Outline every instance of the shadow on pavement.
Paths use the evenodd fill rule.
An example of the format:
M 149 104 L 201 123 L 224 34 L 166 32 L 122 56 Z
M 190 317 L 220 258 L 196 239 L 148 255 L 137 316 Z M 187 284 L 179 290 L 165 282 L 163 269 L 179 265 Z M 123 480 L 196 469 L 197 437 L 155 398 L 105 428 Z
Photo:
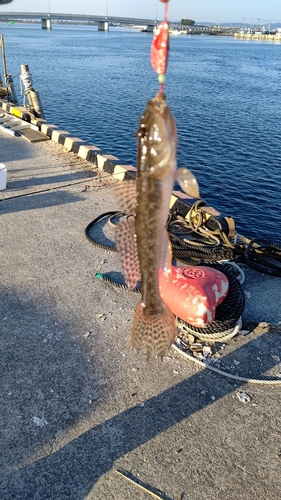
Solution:
M 0 163 L 10 162 L 15 161 L 20 161 L 27 158 L 32 158 L 36 153 L 36 144 L 33 150 L 34 154 L 32 154 L 31 149 L 31 145 L 26 140 L 18 138 L 11 137 L 4 133 L 0 131 Z M 20 151 L 20 157 L 19 154 L 19 149 Z
M 62 319 L 52 312 L 58 307 L 56 291 L 49 293 L 46 300 L 40 298 L 40 293 L 26 292 L 25 288 L 16 290 L 2 287 L 0 282 L 0 378 L 1 382 L 0 407 L 1 421 L 0 444 L 0 476 L 16 463 L 25 459 L 26 455 L 36 452 L 37 448 L 52 442 L 57 434 L 70 426 L 91 408 L 99 404 L 104 398 L 104 378 L 109 378 L 104 367 L 100 366 L 98 355 L 91 353 L 92 363 L 87 362 L 87 349 L 77 335 L 81 328 L 80 321 L 68 313 L 66 318 Z M 31 498 L 31 484 L 21 489 L 21 480 L 16 487 L 19 487 L 18 498 Z M 0 479 L 0 498 L 11 498 L 9 491 Z M 100 331 L 97 324 L 96 334 Z
M 2 479 L 0 491 L 2 500 L 19 499 L 27 498 L 32 499 L 38 498 L 42 499 L 79 500 L 85 499 L 99 478 L 113 468 L 116 460 L 151 440 L 168 429 L 201 410 L 213 404 L 209 397 L 198 397 L 198 390 L 204 389 L 208 392 L 215 395 L 216 402 L 239 387 L 239 382 L 216 375 L 205 369 L 152 398 L 148 399 L 144 404 L 135 406 L 93 427 L 74 438 L 70 435 L 67 444 L 56 441 L 45 456 L 40 455 L 40 450 L 29 457 L 29 465 L 19 464 L 19 468 Z M 265 355 L 262 369 L 263 373 L 275 366 L 276 362 L 271 354 L 276 348 L 276 336 L 268 332 L 238 348 L 223 358 L 224 363 L 231 365 L 234 360 L 247 360 L 242 369 L 244 376 L 257 377 L 262 375 L 257 372 L 257 349 L 262 349 Z M 28 492 L 24 497 L 21 492 Z
M 26 193 L 18 198 L 15 204 L 15 199 L 12 199 L 10 204 L 8 199 L 3 199 L 0 203 L 0 214 L 6 214 L 16 212 L 27 211 L 25 210 L 43 209 L 47 207 L 63 205 L 77 202 L 84 201 L 84 198 L 78 194 L 63 190 L 58 187 L 55 191 L 49 190 L 51 191 L 41 192 L 30 194 Z

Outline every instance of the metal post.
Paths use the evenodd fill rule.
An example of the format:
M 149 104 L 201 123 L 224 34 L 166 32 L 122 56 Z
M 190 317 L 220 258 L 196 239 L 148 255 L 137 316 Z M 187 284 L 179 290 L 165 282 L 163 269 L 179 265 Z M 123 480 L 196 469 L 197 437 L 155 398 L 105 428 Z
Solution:
M 18 102 L 12 76 L 13 75 L 7 74 L 6 60 L 5 49 L 4 39 L 4 35 L 2 33 L 1 38 L 1 48 L 2 52 L 3 64 L 4 78 L 6 86 L 6 91 L 8 99 L 15 104 L 18 104 Z
M 4 36 L 2 33 L 1 38 L 1 48 L 2 52 L 3 64 L 4 77 L 5 79 L 7 75 L 6 62 L 5 49 L 4 42 Z
M 0 75 L 0 87 L 3 87 L 3 81 L 2 83 L 1 73 Z M 2 45 L 2 35 L 1 37 L 1 41 L 0 48 L 1 46 L 1 51 L 3 54 Z

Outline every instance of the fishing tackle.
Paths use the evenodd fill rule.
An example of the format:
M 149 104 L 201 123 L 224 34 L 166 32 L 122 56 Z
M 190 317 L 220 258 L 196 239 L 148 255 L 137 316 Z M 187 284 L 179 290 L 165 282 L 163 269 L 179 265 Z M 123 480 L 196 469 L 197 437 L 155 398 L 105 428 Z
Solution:
M 164 21 L 161 22 L 156 30 L 152 41 L 151 50 L 151 63 L 153 68 L 158 75 L 158 79 L 160 86 L 160 92 L 163 92 L 163 89 L 165 81 L 165 76 L 167 68 L 168 61 L 169 43 L 169 35 L 168 12 L 168 0 L 159 0 L 165 4 L 165 8 Z

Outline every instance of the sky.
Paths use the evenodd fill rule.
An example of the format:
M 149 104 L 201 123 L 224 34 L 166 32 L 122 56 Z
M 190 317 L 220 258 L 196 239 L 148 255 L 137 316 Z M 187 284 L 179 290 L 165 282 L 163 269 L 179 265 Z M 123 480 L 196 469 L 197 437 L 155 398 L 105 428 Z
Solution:
M 241 22 L 258 24 L 262 24 L 271 20 L 271 22 L 281 22 L 281 0 L 276 0 L 169 0 L 169 17 L 170 21 L 185 18 L 193 19 L 197 23 L 205 21 L 216 24 L 226 22 Z M 0 12 L 48 12 L 50 7 L 50 12 L 64 13 L 105 15 L 108 7 L 108 15 L 153 19 L 157 18 L 159 20 L 163 18 L 164 4 L 157 0 L 35 0 L 14 0 L 10 4 L 0 5 Z

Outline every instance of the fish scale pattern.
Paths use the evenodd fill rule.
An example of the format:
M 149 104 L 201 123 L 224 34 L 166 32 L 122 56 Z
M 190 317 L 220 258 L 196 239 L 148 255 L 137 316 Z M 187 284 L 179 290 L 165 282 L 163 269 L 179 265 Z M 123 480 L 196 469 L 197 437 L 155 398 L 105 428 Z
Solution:
M 133 216 L 125 217 L 121 219 L 117 225 L 115 231 L 116 250 L 118 251 L 120 258 L 122 269 L 123 275 L 128 288 L 133 289 L 136 287 L 140 276 L 140 271 L 138 258 L 137 243 L 135 231 L 135 220 Z
M 123 182 L 119 182 L 115 185 L 113 190 L 113 194 L 118 202 L 119 207 L 125 214 L 130 215 L 135 215 L 136 213 L 137 196 L 136 193 L 136 180 L 128 180 Z

